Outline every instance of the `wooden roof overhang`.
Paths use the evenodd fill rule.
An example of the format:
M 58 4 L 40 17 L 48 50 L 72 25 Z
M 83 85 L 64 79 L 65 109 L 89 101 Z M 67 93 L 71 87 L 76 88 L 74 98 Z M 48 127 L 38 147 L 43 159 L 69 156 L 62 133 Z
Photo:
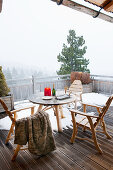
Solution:
M 59 5 L 61 4 L 63 5 L 74 9 L 78 11 L 83 12 L 92 16 L 94 17 L 92 18 L 96 18 L 97 17 L 110 22 L 113 23 L 113 0 L 82 0 L 80 1 L 83 2 L 85 1 L 86 3 L 86 5 L 80 4 L 76 2 L 73 0 L 74 1 L 70 0 L 50 0 L 55 2 Z M 94 5 L 100 8 L 98 9 L 100 10 L 96 10 L 92 8 L 87 6 L 87 3 L 89 4 L 90 2 L 94 7 Z M 3 0 L 0 0 L 0 13 L 2 10 L 2 4 Z M 108 13 L 106 14 L 107 13 L 102 13 L 101 11 L 102 9 Z M 111 13 L 112 15 L 110 16 L 109 14 Z
M 2 9 L 2 0 L 0 0 L 0 13 Z
M 69 7 L 78 11 L 83 12 L 92 16 L 93 16 L 93 18 L 99 17 L 97 18 L 99 18 L 107 21 L 113 23 L 113 0 L 82 0 L 79 2 L 82 4 L 80 4 L 77 2 L 71 0 L 50 0 L 54 2 L 55 2 L 59 5 L 61 5 L 61 4 L 65 6 Z M 98 10 L 93 9 L 94 5 L 95 6 L 96 6 L 100 9 Z M 88 3 L 92 4 L 92 8 L 87 6 L 90 4 Z M 85 2 L 85 4 L 84 6 L 81 2 Z M 102 8 L 104 12 L 101 12 Z

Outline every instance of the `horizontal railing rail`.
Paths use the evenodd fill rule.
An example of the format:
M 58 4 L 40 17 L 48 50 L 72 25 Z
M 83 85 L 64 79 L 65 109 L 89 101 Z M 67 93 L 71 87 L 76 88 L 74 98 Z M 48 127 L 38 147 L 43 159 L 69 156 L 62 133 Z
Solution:
M 99 80 L 112 81 L 113 81 L 113 76 L 100 75 L 90 75 L 91 79 Z

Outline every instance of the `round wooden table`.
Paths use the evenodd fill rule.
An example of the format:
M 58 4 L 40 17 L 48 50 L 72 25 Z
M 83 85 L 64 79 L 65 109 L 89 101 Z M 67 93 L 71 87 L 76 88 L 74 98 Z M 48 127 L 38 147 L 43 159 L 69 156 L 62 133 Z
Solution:
M 46 110 L 48 109 L 43 109 L 43 106 L 46 106 L 46 108 L 51 108 L 55 109 L 56 118 L 57 122 L 58 132 L 62 132 L 62 128 L 60 115 L 59 111 L 60 111 L 62 116 L 63 114 L 62 105 L 74 102 L 76 101 L 75 95 L 70 95 L 70 98 L 59 100 L 52 96 L 52 99 L 48 99 L 48 100 L 43 99 L 44 95 L 43 97 L 39 97 L 35 95 L 33 96 L 28 100 L 31 102 L 35 104 L 39 104 L 38 111 L 43 110 L 41 109 Z

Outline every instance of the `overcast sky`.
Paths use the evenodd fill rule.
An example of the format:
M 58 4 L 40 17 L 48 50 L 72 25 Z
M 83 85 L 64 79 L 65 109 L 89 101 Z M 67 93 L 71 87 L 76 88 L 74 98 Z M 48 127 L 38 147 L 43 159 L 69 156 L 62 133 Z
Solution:
M 87 51 L 84 57 L 90 60 L 89 68 L 92 74 L 113 75 L 113 24 L 103 20 L 96 18 L 95 19 L 88 15 L 74 10 L 69 8 L 62 5 L 59 6 L 55 3 L 50 0 L 3 0 L 3 8 L 0 14 L 0 64 L 4 67 L 9 67 L 13 65 L 15 66 L 34 67 L 50 72 L 54 72 L 59 69 L 60 65 L 57 61 L 57 56 L 61 51 L 63 43 L 67 43 L 67 36 L 70 29 L 74 29 L 78 37 L 79 36 L 83 35 L 86 43 L 85 44 L 87 47 Z

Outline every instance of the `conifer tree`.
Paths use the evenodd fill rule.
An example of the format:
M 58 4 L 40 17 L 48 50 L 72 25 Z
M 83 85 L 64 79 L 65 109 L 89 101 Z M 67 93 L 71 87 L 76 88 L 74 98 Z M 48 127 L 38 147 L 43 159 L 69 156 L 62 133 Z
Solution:
M 5 77 L 2 71 L 2 66 L 0 66 L 0 97 L 7 96 L 10 90 L 7 85 Z
M 69 30 L 69 35 L 67 37 L 67 41 L 68 45 L 64 44 L 63 43 L 63 48 L 60 54 L 57 56 L 58 62 L 61 62 L 61 66 L 59 71 L 56 73 L 60 75 L 66 74 L 70 74 L 70 73 L 75 71 L 80 72 L 90 72 L 90 71 L 87 67 L 88 63 L 89 65 L 89 60 L 85 58 L 84 59 L 84 55 L 86 52 L 87 46 L 83 45 L 85 44 L 85 39 L 84 41 L 83 36 L 79 36 L 81 37 L 76 36 L 76 34 L 74 30 Z

